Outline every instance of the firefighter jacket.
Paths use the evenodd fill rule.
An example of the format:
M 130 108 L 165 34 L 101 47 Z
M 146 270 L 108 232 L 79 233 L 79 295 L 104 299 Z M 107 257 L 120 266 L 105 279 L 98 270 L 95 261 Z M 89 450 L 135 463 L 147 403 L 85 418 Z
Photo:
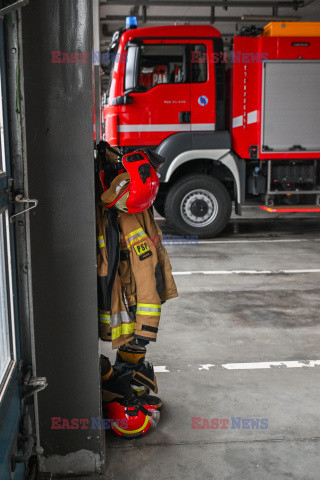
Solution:
M 151 209 L 135 214 L 117 213 L 117 224 L 120 230 L 120 239 L 118 253 L 115 243 L 116 235 L 111 232 L 115 229 L 114 218 L 110 217 L 111 209 L 106 209 L 102 207 L 97 215 L 98 221 L 98 242 L 99 246 L 98 263 L 99 308 L 100 320 L 100 337 L 105 340 L 112 340 L 112 347 L 116 348 L 128 342 L 136 336 L 145 340 L 156 341 L 161 312 L 161 306 L 165 301 L 178 295 L 172 273 L 170 261 L 162 242 L 162 234 L 154 219 Z
M 134 318 L 129 315 L 122 292 L 122 288 L 118 271 L 120 242 L 117 217 L 117 213 L 111 209 L 107 210 L 97 206 L 97 230 L 98 252 L 97 258 L 98 290 L 99 324 L 99 335 L 102 340 L 111 341 L 114 349 L 127 342 L 131 341 L 134 337 Z

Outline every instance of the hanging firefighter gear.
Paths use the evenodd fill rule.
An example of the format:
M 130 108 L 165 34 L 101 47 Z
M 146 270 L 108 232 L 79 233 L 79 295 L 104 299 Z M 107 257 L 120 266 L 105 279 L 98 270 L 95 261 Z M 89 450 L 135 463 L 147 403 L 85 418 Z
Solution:
M 133 215 L 122 213 L 115 217 L 111 209 L 102 209 L 97 210 L 98 230 L 98 242 L 99 250 L 97 263 L 98 267 L 98 281 L 100 328 L 100 335 L 103 340 L 112 340 L 112 347 L 116 348 L 136 338 L 147 341 L 156 341 L 162 303 L 169 299 L 177 296 L 177 292 L 171 269 L 171 265 L 166 251 L 162 244 L 162 234 L 155 222 L 152 214 L 149 210 Z M 121 231 L 121 245 L 120 245 L 118 225 Z M 117 262 L 120 257 L 119 268 Z
M 162 244 L 162 234 L 155 221 L 150 207 L 155 199 L 159 186 L 159 180 L 156 172 L 163 158 L 149 151 L 141 151 L 125 154 L 120 162 L 121 153 L 105 142 L 100 142 L 98 149 L 98 168 L 100 189 L 97 200 L 98 280 L 99 315 L 99 331 L 101 339 L 112 341 L 112 348 L 118 348 L 116 361 L 113 367 L 107 357 L 101 357 L 103 407 L 108 418 L 113 419 L 113 429 L 118 435 L 130 438 L 145 434 L 151 427 L 158 423 L 162 401 L 156 395 L 150 395 L 151 390 L 157 393 L 158 389 L 152 364 L 145 361 L 146 345 L 151 341 L 156 341 L 162 305 L 165 301 L 178 295 L 172 273 L 171 265 L 166 251 Z

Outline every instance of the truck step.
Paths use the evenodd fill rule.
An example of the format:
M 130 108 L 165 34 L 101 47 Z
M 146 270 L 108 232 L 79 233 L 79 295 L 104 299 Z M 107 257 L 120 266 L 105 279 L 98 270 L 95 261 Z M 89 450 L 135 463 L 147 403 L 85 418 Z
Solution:
M 296 205 L 291 207 L 289 206 L 285 206 L 281 205 L 283 206 L 260 206 L 261 209 L 271 213 L 305 213 L 320 212 L 320 206 L 310 205 Z

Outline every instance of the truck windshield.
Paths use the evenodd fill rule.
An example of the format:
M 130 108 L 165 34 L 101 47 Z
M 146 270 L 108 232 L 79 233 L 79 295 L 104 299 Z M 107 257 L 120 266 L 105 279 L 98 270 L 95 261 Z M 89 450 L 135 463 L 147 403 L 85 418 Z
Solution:
M 115 65 L 116 55 L 113 55 L 109 65 L 110 65 L 108 69 L 108 80 L 106 94 L 107 98 L 109 97 L 110 93 L 111 86 L 114 69 Z
M 117 51 L 119 46 L 122 28 L 114 33 L 106 53 L 102 55 L 102 67 L 107 77 L 107 88 L 105 92 L 107 97 L 109 97 L 110 93 L 112 79 L 116 62 L 118 59 Z

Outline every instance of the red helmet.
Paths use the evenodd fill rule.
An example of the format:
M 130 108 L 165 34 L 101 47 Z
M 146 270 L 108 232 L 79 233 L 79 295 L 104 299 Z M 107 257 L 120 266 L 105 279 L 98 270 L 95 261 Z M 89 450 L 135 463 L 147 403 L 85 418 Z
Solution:
M 160 417 L 160 412 L 156 410 L 154 405 L 144 405 L 124 406 L 117 402 L 109 402 L 107 406 L 108 417 L 111 421 L 112 427 L 115 433 L 120 436 L 128 438 L 135 438 L 144 435 L 151 428 L 156 426 Z
M 155 199 L 159 189 L 159 178 L 156 171 L 164 160 L 161 156 L 147 150 L 148 151 L 137 151 L 125 154 L 122 159 L 123 166 L 127 172 L 119 175 L 112 181 L 110 188 L 103 193 L 101 197 L 107 208 L 114 206 L 119 210 L 128 213 L 137 213 L 147 209 L 151 206 Z

